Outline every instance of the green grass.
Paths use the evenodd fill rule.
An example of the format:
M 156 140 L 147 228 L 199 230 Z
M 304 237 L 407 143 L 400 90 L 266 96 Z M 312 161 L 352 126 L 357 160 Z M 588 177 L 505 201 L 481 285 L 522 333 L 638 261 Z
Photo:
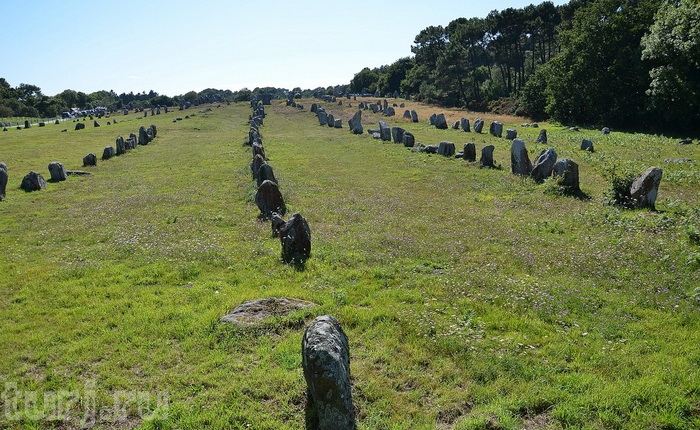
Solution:
M 547 193 L 548 186 L 509 174 L 509 142 L 486 135 L 435 130 L 425 123 L 412 124 L 396 116 L 387 122 L 407 128 L 424 144 L 446 140 L 496 146 L 495 160 L 504 170 L 487 170 L 461 160 L 413 153 L 400 146 L 350 134 L 346 124 L 354 109 L 329 103 L 326 110 L 344 119 L 343 130 L 319 127 L 307 100 L 304 112 L 273 103 L 262 128 L 264 144 L 289 209 L 306 217 L 312 232 L 312 257 L 302 271 L 281 263 L 279 239 L 271 238 L 269 223 L 258 222 L 246 140 L 248 104 L 193 109 L 152 117 L 117 115 L 118 124 L 74 131 L 71 122 L 0 133 L 0 161 L 6 161 L 10 177 L 7 200 L 0 203 L 0 334 L 1 428 L 73 428 L 86 419 L 97 428 L 165 428 L 304 429 L 306 398 L 300 354 L 303 327 L 315 316 L 330 313 L 340 320 L 350 340 L 353 389 L 359 429 L 688 428 L 700 427 L 700 192 L 700 148 L 658 136 L 617 133 L 602 137 L 596 130 L 566 131 L 547 123 L 550 145 L 534 144 L 539 129 L 519 128 L 517 119 L 505 119 L 507 127 L 517 128 L 533 158 L 549 146 L 580 164 L 581 188 L 591 199 L 584 200 Z M 604 203 L 612 167 L 640 173 L 653 164 L 664 169 L 656 212 L 622 210 Z M 320 306 L 272 320 L 260 328 L 242 329 L 219 323 L 218 318 L 247 299 L 286 296 L 313 301 Z M 82 156 L 114 144 L 115 138 L 152 124 L 159 128 L 156 141 L 122 156 L 82 169 Z M 92 170 L 93 176 L 73 177 L 32 194 L 19 190 L 20 178 L 33 169 L 48 177 L 47 164 L 61 160 L 68 169 Z M 51 392 L 73 399 L 63 416 L 52 416 Z M 583 137 L 593 138 L 595 154 L 577 150 Z M 373 129 L 380 117 L 364 112 L 363 126 Z M 667 157 L 692 158 L 694 163 L 668 164 Z M 454 111 L 449 115 L 474 119 L 480 115 Z

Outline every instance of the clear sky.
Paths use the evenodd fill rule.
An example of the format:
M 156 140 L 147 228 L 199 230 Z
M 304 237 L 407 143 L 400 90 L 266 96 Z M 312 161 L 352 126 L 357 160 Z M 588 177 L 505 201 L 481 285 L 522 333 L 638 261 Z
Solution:
M 118 0 L 106 2 L 50 2 L 42 0 L 0 0 L 3 18 L 0 27 L 0 75 L 14 88 L 22 83 L 38 85 L 44 94 L 51 96 L 68 89 L 89 93 L 100 90 L 113 90 L 118 93 L 152 91 L 170 96 L 211 88 L 237 90 L 245 87 L 314 88 L 348 83 L 364 67 L 374 68 L 411 55 L 410 48 L 416 35 L 430 25 L 445 25 L 459 17 L 485 17 L 490 11 L 524 7 L 541 1 L 513 0 L 472 1 L 456 0 L 419 1 L 415 0 L 353 0 L 344 2 L 299 0 Z M 557 6 L 568 2 L 553 0 Z

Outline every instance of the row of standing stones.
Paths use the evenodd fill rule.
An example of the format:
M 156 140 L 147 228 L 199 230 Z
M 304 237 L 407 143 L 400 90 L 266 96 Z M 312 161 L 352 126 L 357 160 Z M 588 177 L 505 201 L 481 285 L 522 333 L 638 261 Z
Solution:
M 146 145 L 156 137 L 157 133 L 157 129 L 155 125 L 151 125 L 147 130 L 144 126 L 140 127 L 138 136 L 132 132 L 128 140 L 119 135 L 116 140 L 116 149 L 111 146 L 105 147 L 102 157 L 103 160 L 107 160 L 113 157 L 124 154 L 129 150 L 136 148 L 136 145 Z M 54 161 L 49 163 L 48 168 L 50 176 L 49 182 L 58 182 L 65 181 L 69 175 L 89 175 L 89 172 L 72 170 L 67 170 L 61 162 Z M 32 171 L 23 177 L 20 188 L 26 192 L 38 191 L 47 188 L 47 182 L 41 174 L 34 171 Z M 0 202 L 6 198 L 6 189 L 8 178 L 7 166 L 4 162 L 0 162 Z M 83 159 L 83 167 L 93 166 L 97 166 L 97 156 L 93 153 L 89 153 Z
M 521 176 L 530 176 L 535 182 L 540 183 L 551 177 L 556 178 L 561 191 L 566 194 L 581 195 L 578 164 L 569 158 L 558 159 L 554 148 L 543 149 L 532 164 L 524 141 L 517 138 L 517 130 L 510 128 L 506 130 L 505 138 L 512 141 L 511 150 L 511 170 L 513 174 Z M 437 145 L 425 145 L 415 141 L 413 134 L 398 126 L 391 127 L 384 121 L 378 121 L 379 130 L 367 130 L 376 139 L 402 144 L 416 152 L 432 153 L 449 157 L 462 158 L 470 162 L 476 162 L 476 145 L 472 142 L 466 143 L 462 151 L 457 153 L 454 142 L 442 141 Z M 633 181 L 627 191 L 631 205 L 640 208 L 654 208 L 663 171 L 657 167 L 650 167 Z M 341 120 L 334 118 L 332 114 L 328 114 L 323 107 L 313 104 L 311 110 L 317 117 L 321 126 L 326 125 L 341 129 Z M 493 157 L 494 145 L 488 145 L 482 148 L 479 163 L 481 168 L 497 168 Z M 361 119 L 362 109 L 366 107 L 361 103 L 358 110 L 348 122 L 350 130 L 353 134 L 364 134 Z M 449 129 L 444 113 L 430 115 L 429 122 L 438 129 Z M 452 129 L 470 133 L 472 129 L 469 119 L 462 118 L 452 124 Z M 492 121 L 489 127 L 489 134 L 499 138 L 503 137 L 504 125 L 498 121 Z M 589 139 L 582 139 L 580 150 L 595 153 L 593 142 Z M 483 119 L 478 118 L 474 121 L 473 128 L 474 133 L 482 133 L 485 123 Z M 548 144 L 547 130 L 541 129 L 536 140 L 539 144 Z M 403 119 L 409 119 L 413 122 L 418 122 L 416 111 L 406 111 Z M 370 104 L 374 113 L 381 111 L 381 103 Z M 388 103 L 384 100 L 383 114 L 387 116 Z M 536 124 L 521 124 L 525 127 L 540 128 Z M 605 126 L 601 131 L 606 136 L 611 130 Z
M 331 315 L 323 315 L 316 318 L 306 327 L 302 341 L 302 364 L 304 377 L 307 385 L 307 395 L 309 411 L 307 415 L 307 428 L 326 430 L 355 430 L 355 417 L 351 393 L 349 347 L 348 339 L 339 322 Z M 254 199 L 260 211 L 260 218 L 271 220 L 273 235 L 280 237 L 282 248 L 282 258 L 285 262 L 293 264 L 302 264 L 310 257 L 311 243 L 310 229 L 306 220 L 297 212 L 286 222 L 282 217 L 286 212 L 286 207 L 272 168 L 268 163 L 260 131 L 265 117 L 264 104 L 254 99 L 251 103 L 253 113 L 249 119 L 250 124 L 248 142 L 252 150 L 251 172 L 258 188 Z M 240 317 L 244 313 L 267 313 L 266 308 L 270 309 L 307 307 L 309 303 L 287 298 L 267 298 L 241 304 L 229 315 L 222 317 L 222 320 L 231 322 L 233 318 L 245 321 L 246 317 Z M 287 106 L 299 107 L 292 99 Z

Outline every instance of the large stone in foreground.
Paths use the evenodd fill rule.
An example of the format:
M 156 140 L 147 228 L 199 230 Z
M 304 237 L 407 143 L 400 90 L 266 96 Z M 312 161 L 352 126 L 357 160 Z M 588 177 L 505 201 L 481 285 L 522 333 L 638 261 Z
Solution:
M 21 189 L 27 192 L 38 191 L 47 187 L 47 183 L 41 174 L 32 171 L 24 177 L 21 183 Z
M 488 145 L 482 149 L 482 154 L 480 160 L 480 167 L 485 168 L 495 168 L 493 156 L 494 149 L 495 149 L 494 145 Z
M 576 194 L 581 192 L 579 180 L 579 167 L 577 163 L 567 158 L 563 158 L 556 161 L 553 170 L 553 176 L 559 178 L 560 180 L 559 184 L 565 193 L 570 194 Z
M 464 145 L 463 152 L 463 156 L 464 160 L 471 162 L 475 162 L 476 160 L 476 147 L 474 143 L 473 142 L 469 142 Z
M 265 219 L 269 219 L 275 212 L 281 215 L 286 214 L 286 207 L 281 193 L 276 183 L 269 180 L 264 180 L 256 192 L 255 199 L 256 204 L 260 210 L 261 214 L 260 216 Z
M 640 176 L 634 180 L 630 188 L 630 195 L 635 207 L 655 209 L 655 201 L 657 197 L 659 187 L 662 177 L 662 169 L 655 167 L 650 167 Z
M 306 428 L 322 430 L 355 430 L 355 419 L 351 391 L 350 375 L 349 344 L 348 339 L 338 321 L 330 315 L 316 317 L 306 328 L 302 342 L 302 367 L 307 386 L 309 406 L 315 410 L 307 414 L 315 422 L 306 422 Z
M 90 153 L 83 157 L 83 167 L 92 166 L 96 166 L 97 164 L 97 159 L 96 154 L 92 153 Z

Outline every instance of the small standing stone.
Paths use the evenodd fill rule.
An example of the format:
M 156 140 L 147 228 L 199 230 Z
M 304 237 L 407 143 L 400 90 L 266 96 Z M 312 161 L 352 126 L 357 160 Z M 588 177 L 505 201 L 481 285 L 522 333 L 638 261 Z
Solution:
M 495 147 L 492 145 L 488 145 L 482 149 L 482 153 L 480 161 L 480 167 L 485 168 L 495 168 L 493 154 Z
M 47 187 L 47 183 L 41 174 L 32 171 L 24 177 L 21 183 L 21 189 L 27 192 L 38 191 Z
M 279 234 L 282 247 L 282 258 L 285 263 L 298 264 L 302 264 L 311 257 L 311 233 L 307 222 L 300 214 L 296 213 L 279 229 Z
M 409 132 L 405 131 L 403 135 L 403 142 L 402 142 L 405 147 L 412 148 L 415 144 L 415 138 L 413 134 Z
M 449 157 L 453 156 L 455 153 L 455 144 L 452 142 L 445 141 L 441 141 L 438 148 L 438 152 L 437 153 L 444 156 Z
M 553 176 L 560 178 L 560 185 L 566 193 L 571 194 L 581 193 L 579 181 L 579 168 L 577 163 L 567 158 L 558 159 L 554 165 L 553 172 Z
M 552 147 L 541 152 L 535 161 L 531 174 L 531 177 L 538 183 L 542 183 L 546 179 L 550 177 L 552 173 L 554 165 L 557 160 L 557 154 Z
M 537 138 L 537 143 L 546 144 L 547 144 L 547 133 L 546 129 L 541 129 Z
M 460 123 L 461 121 L 461 128 L 463 132 L 470 132 L 470 124 L 469 119 L 465 118 L 461 118 Z
M 594 152 L 594 147 L 592 141 L 588 139 L 583 139 L 581 145 L 581 150 L 587 151 L 590 152 Z
M 513 139 L 511 149 L 511 165 L 512 173 L 516 175 L 529 176 L 532 170 L 532 166 L 524 141 L 521 139 Z
M 48 169 L 50 173 L 51 178 L 49 179 L 53 182 L 57 182 L 64 181 L 67 179 L 67 172 L 63 164 L 59 162 L 52 162 L 48 164 Z
M 502 137 L 503 129 L 503 124 L 498 121 L 493 121 L 490 126 L 489 133 L 494 136 L 497 137 L 501 138 Z
M 435 118 L 435 127 L 438 129 L 446 130 L 448 127 L 447 121 L 444 114 L 440 112 Z
M 92 166 L 96 166 L 97 164 L 97 158 L 95 154 L 94 153 L 90 153 L 83 157 L 83 167 Z
M 103 151 L 102 160 L 107 160 L 115 156 L 115 151 L 113 147 L 111 146 L 106 146 Z
M 479 118 L 475 120 L 473 128 L 475 133 L 481 133 L 483 129 L 484 123 L 485 122 L 481 119 Z
M 635 207 L 655 209 L 655 201 L 657 197 L 659 187 L 662 177 L 662 169 L 655 167 L 650 167 L 640 176 L 634 180 L 630 188 L 630 197 L 634 203 Z
M 511 140 L 517 138 L 517 130 L 513 129 L 507 129 L 506 132 L 506 139 Z

